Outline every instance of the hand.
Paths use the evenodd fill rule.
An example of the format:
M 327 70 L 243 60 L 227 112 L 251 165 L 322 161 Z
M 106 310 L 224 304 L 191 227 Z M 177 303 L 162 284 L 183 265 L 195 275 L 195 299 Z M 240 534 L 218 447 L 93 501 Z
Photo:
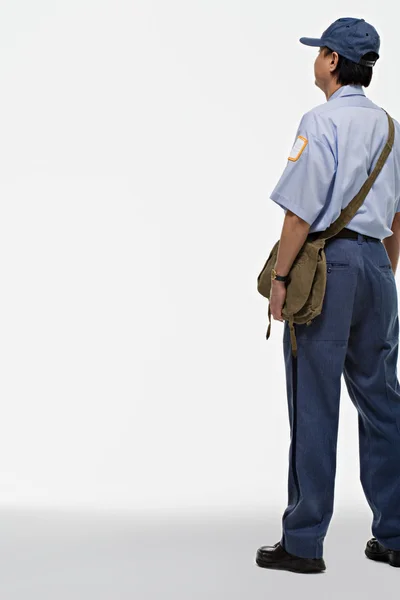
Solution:
M 270 305 L 271 314 L 275 320 L 284 321 L 282 314 L 282 308 L 284 304 L 286 297 L 286 284 L 287 283 L 275 280 L 272 280 L 271 284 L 271 288 Z

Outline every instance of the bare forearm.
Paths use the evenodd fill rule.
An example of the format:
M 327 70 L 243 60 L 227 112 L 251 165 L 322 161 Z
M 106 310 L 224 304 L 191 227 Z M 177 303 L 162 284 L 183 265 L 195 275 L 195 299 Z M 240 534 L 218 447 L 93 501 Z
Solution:
M 306 240 L 310 227 L 308 223 L 290 211 L 287 211 L 283 224 L 275 268 L 279 275 L 287 275 L 298 253 Z
M 396 272 L 399 257 L 400 247 L 400 233 L 394 232 L 393 235 L 383 239 L 383 243 L 389 256 L 390 261 L 392 265 L 392 269 L 395 274 Z

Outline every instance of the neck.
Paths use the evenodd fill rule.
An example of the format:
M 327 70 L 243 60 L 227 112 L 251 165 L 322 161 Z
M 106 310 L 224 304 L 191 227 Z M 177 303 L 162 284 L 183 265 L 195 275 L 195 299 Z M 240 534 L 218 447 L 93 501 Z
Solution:
M 326 86 L 322 88 L 323 93 L 324 92 L 326 96 L 326 100 L 330 100 L 329 99 L 342 85 L 335 82 L 329 82 Z

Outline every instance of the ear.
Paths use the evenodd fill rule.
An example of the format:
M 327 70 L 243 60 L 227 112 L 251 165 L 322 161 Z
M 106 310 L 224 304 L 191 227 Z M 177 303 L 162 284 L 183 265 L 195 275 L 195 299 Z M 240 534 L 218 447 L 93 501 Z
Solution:
M 334 51 L 333 51 L 331 55 L 330 64 L 330 70 L 335 70 L 336 67 L 338 63 L 339 57 L 338 53 Z

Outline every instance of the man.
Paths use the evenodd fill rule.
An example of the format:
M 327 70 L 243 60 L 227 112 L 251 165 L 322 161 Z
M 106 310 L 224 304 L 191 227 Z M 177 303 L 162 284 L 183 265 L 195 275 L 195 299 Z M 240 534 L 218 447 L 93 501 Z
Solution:
M 395 278 L 400 246 L 400 124 L 395 120 L 395 136 L 392 151 L 362 205 L 343 231 L 326 242 L 327 281 L 322 312 L 310 325 L 296 325 L 297 357 L 292 356 L 288 321 L 284 322 L 283 340 L 291 437 L 289 460 L 288 493 L 289 501 L 282 518 L 282 538 L 273 546 L 262 546 L 257 550 L 256 563 L 261 567 L 290 570 L 303 573 L 324 571 L 323 545 L 333 511 L 341 375 L 343 374 L 350 397 L 358 412 L 360 465 L 360 478 L 366 498 L 373 513 L 372 538 L 364 549 L 367 557 L 400 567 L 400 385 L 396 375 L 399 329 L 397 294 Z M 319 47 L 314 66 L 315 83 L 325 94 L 327 101 L 309 111 L 302 117 L 286 167 L 270 197 L 286 212 L 275 268 L 279 278 L 272 281 L 270 308 L 273 319 L 282 321 L 282 308 L 286 296 L 285 277 L 308 235 L 325 230 L 357 193 L 375 165 L 388 137 L 388 119 L 385 111 L 366 97 L 363 88 L 370 84 L 373 66 L 379 57 L 380 39 L 376 29 L 362 19 L 341 18 L 329 26 L 319 39 L 301 38 L 303 44 Z

